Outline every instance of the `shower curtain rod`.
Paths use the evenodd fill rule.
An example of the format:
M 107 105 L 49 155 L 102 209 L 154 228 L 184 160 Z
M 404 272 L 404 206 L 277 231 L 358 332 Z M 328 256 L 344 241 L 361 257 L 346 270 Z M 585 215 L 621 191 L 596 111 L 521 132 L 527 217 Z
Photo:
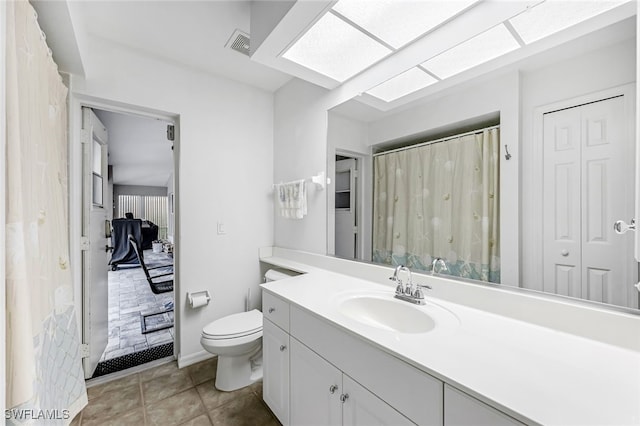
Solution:
M 392 153 L 419 147 L 425 146 L 450 140 L 455 139 L 469 135 L 481 133 L 486 130 L 490 130 L 495 129 L 500 127 L 500 124 L 478 129 L 464 133 L 459 134 L 446 137 L 434 140 L 406 146 L 394 149 L 373 154 L 373 157 Z

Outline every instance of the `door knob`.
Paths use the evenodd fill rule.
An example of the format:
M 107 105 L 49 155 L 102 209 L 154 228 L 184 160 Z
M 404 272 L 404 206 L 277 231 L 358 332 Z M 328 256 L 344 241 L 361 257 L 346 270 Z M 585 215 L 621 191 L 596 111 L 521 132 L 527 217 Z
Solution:
M 619 220 L 614 223 L 614 229 L 617 234 L 624 234 L 628 231 L 631 230 L 635 231 L 636 230 L 636 226 L 635 219 L 631 219 L 631 220 L 630 224 L 628 224 L 622 220 Z

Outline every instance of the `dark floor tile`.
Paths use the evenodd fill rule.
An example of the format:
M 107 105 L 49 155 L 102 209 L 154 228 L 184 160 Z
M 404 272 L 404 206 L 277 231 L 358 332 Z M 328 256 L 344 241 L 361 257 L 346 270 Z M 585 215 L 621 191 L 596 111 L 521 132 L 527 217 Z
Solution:
M 140 426 L 145 425 L 144 408 L 136 408 L 127 412 L 121 413 L 109 418 L 99 418 L 88 420 L 89 421 L 83 420 L 82 425 L 86 426 Z
M 197 386 L 196 388 L 201 397 L 204 404 L 207 410 L 212 410 L 221 406 L 235 399 L 252 393 L 249 387 L 230 392 L 221 391 L 215 388 L 214 384 L 215 380 L 211 380 Z
M 159 401 L 174 395 L 183 391 L 194 387 L 193 383 L 187 371 L 183 370 L 178 370 L 168 375 L 161 376 L 144 383 L 142 386 L 145 404 Z
M 263 400 L 263 382 L 264 381 L 260 380 L 249 386 L 249 387 L 253 393 L 257 396 L 259 400 Z
M 231 426 L 273 426 L 278 425 L 270 412 L 252 392 L 248 392 L 247 394 L 238 396 L 231 401 L 209 412 L 209 416 L 214 426 L 220 425 Z
M 180 425 L 181 426 L 211 426 L 212 424 L 208 416 L 209 415 L 204 414 L 195 418 Z
M 218 358 L 214 357 L 198 363 L 187 367 L 187 371 L 188 371 L 195 385 L 201 384 L 216 377 L 217 362 Z
M 190 389 L 163 400 L 146 405 L 147 417 L 148 424 L 168 426 L 178 425 L 195 418 L 202 414 L 206 414 L 205 409 L 197 392 L 195 389 Z
M 139 382 L 139 374 L 132 374 L 121 378 L 117 379 L 98 385 L 92 386 L 87 388 L 87 392 L 89 400 L 91 400 L 104 394 L 107 392 L 118 390 L 128 387 L 135 384 L 136 386 Z
M 82 423 L 86 424 L 90 421 L 114 417 L 115 415 L 127 412 L 137 407 L 142 407 L 142 402 L 139 384 L 134 384 L 123 388 L 107 391 L 91 400 L 89 404 L 84 408 L 82 416 Z
M 144 371 L 140 372 L 140 378 L 142 383 L 147 382 L 158 377 L 168 375 L 178 371 L 177 363 L 174 361 L 172 361 Z

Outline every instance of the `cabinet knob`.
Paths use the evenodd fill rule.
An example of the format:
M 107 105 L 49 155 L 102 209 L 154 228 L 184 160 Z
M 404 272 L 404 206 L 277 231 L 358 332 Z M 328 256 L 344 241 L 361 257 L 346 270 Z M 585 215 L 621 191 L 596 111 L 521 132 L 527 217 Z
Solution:
M 347 394 L 342 394 L 340 397 L 340 401 L 343 403 L 345 403 L 349 397 L 349 395 Z
M 333 395 L 338 388 L 338 386 L 336 385 L 331 385 L 329 389 L 329 392 Z
M 287 349 L 286 345 L 282 345 L 280 346 L 280 350 L 281 352 L 285 351 L 286 347 Z
M 273 313 L 275 310 L 276 309 L 272 307 L 271 306 L 268 310 L 269 313 Z
M 569 255 L 569 251 L 567 249 L 563 249 L 562 251 L 561 249 L 561 254 L 563 257 L 567 257 Z

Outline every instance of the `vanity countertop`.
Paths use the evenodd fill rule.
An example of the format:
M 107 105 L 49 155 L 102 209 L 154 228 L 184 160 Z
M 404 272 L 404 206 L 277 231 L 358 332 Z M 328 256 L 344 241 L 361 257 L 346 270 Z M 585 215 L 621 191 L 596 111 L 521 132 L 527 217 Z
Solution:
M 640 425 L 640 353 L 627 349 L 431 297 L 426 293 L 427 305 L 418 309 L 439 309 L 452 313 L 458 320 L 454 326 L 436 327 L 433 332 L 412 334 L 389 331 L 363 324 L 339 312 L 337 301 L 346 294 L 377 294 L 393 298 L 394 289 L 390 286 L 333 272 L 284 259 L 269 262 L 306 273 L 298 276 L 264 284 L 264 289 L 328 321 L 339 328 L 462 390 L 525 423 L 552 425 Z

